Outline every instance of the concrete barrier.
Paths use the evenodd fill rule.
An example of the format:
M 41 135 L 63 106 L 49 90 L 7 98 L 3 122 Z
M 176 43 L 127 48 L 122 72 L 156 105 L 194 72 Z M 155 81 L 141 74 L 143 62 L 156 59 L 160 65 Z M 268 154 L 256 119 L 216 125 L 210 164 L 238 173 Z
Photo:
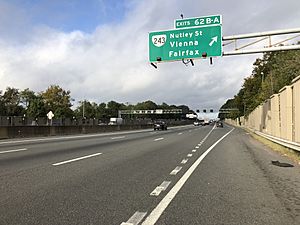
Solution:
M 128 130 L 144 129 L 154 127 L 151 125 L 125 125 L 113 126 L 105 125 L 103 126 L 10 126 L 0 127 L 0 139 L 15 138 L 37 137 L 44 136 L 70 135 L 79 134 L 95 133 L 99 133 Z
M 23 138 L 34 137 L 49 136 L 72 135 L 78 134 L 99 133 L 119 131 L 134 130 L 142 129 L 153 128 L 152 124 L 138 124 L 136 125 L 109 125 L 93 126 L 87 125 L 75 126 L 0 126 L 0 139 L 15 138 Z M 173 126 L 190 124 L 193 122 L 187 121 L 182 121 L 181 123 L 177 122 L 173 124 L 169 124 L 169 126 Z

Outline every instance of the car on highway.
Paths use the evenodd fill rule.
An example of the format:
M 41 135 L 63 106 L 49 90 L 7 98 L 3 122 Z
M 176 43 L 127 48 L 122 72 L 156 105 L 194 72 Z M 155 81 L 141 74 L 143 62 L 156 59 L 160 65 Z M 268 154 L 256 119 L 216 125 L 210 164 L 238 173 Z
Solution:
M 167 126 L 166 122 L 162 121 L 157 121 L 155 122 L 154 123 L 154 130 L 167 130 Z
M 223 122 L 222 121 L 218 121 L 217 123 L 216 121 L 216 127 L 223 127 Z

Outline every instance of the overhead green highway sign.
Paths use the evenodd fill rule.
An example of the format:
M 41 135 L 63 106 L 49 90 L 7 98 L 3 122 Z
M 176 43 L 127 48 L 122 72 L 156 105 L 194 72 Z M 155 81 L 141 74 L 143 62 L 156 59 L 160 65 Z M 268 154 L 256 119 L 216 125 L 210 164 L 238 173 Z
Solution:
M 199 27 L 180 29 L 153 32 L 149 33 L 149 56 L 150 62 L 171 61 L 179 60 L 184 59 L 191 59 L 196 58 L 207 57 L 222 56 L 222 33 L 220 25 L 215 25 L 213 26 Z
M 177 29 L 179 28 L 198 27 L 214 25 L 221 25 L 222 23 L 222 19 L 221 15 L 214 15 L 212 16 L 199 17 L 193 18 L 179 19 L 174 21 L 176 30 Z

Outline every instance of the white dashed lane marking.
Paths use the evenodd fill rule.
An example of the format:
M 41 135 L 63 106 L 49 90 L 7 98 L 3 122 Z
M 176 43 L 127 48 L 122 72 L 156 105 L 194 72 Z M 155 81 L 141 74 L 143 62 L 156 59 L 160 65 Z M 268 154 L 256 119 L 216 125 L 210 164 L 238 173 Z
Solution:
M 160 141 L 164 139 L 165 138 L 156 138 L 158 139 L 154 139 L 154 141 Z
M 154 225 L 158 220 L 162 214 L 174 198 L 186 182 L 198 166 L 211 150 L 221 141 L 227 136 L 234 130 L 234 128 L 231 130 L 223 136 L 218 140 L 203 153 L 193 164 L 179 180 L 173 187 L 159 203 L 152 211 L 143 222 L 142 225 Z
M 165 191 L 171 182 L 172 181 L 166 181 L 162 182 L 162 184 L 156 187 L 150 194 L 152 196 L 159 196 L 159 194 L 163 191 Z
M 196 152 L 198 150 L 194 149 L 193 148 L 192 152 Z
M 183 159 L 181 162 L 181 164 L 186 164 L 188 161 L 188 159 Z
M 132 217 L 131 216 L 127 222 L 122 222 L 121 225 L 137 225 L 142 221 L 145 216 L 146 216 L 147 212 L 138 212 L 138 211 L 134 213 Z
M 100 155 L 103 153 L 96 153 L 94 154 L 81 157 L 77 158 L 76 158 L 69 160 L 64 161 L 52 164 L 53 166 L 57 166 L 72 162 L 88 158 Z
M 4 151 L 0 151 L 0 154 L 9 153 L 23 151 L 29 150 L 26 148 L 22 148 L 22 149 L 8 150 Z
M 183 168 L 178 166 L 172 171 L 171 171 L 170 175 L 175 175 Z
M 194 155 L 192 154 L 188 154 L 187 157 L 192 157 Z
M 118 139 L 122 139 L 126 137 L 127 136 L 120 136 L 116 137 L 112 137 L 111 139 L 113 140 Z

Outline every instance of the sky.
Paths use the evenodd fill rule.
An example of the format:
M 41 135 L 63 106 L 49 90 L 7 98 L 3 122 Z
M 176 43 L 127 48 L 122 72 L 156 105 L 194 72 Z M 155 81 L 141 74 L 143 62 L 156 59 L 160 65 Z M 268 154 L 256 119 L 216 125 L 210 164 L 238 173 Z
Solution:
M 175 19 L 179 19 L 182 13 L 185 18 L 212 15 L 222 15 L 223 21 L 222 28 L 224 36 L 293 28 L 300 28 L 300 0 L 242 0 L 238 1 L 230 0 L 205 1 L 201 0 L 82 0 L 0 0 L 0 90 L 4 91 L 8 87 L 14 87 L 21 90 L 28 88 L 36 92 L 44 91 L 51 85 L 58 85 L 66 90 L 70 90 L 75 105 L 83 99 L 99 103 L 113 100 L 119 102 L 133 104 L 144 101 L 151 100 L 159 104 L 163 103 L 179 105 L 187 105 L 194 110 L 211 109 L 218 110 L 222 104 L 235 95 L 242 86 L 244 78 L 250 76 L 253 69 L 253 62 L 263 54 L 218 57 L 213 60 L 212 66 L 207 59 L 195 60 L 195 66 L 186 66 L 181 62 L 160 63 L 157 70 L 149 64 L 148 53 L 148 34 L 152 31 L 173 29 Z M 229 50 L 228 46 L 224 51 Z

